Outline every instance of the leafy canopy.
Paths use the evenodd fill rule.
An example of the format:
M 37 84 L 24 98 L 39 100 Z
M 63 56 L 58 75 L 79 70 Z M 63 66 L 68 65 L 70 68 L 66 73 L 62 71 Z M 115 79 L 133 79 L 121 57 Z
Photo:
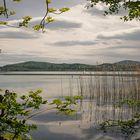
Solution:
M 89 0 L 90 2 L 90 6 L 89 4 L 88 9 L 89 7 L 93 7 L 98 4 L 103 4 L 107 7 L 106 8 L 104 11 L 104 15 L 113 14 L 118 14 L 122 9 L 125 10 L 123 18 L 122 16 L 121 19 L 123 19 L 125 21 L 130 21 L 134 19 L 139 20 L 140 20 L 140 1 L 138 0 Z
M 71 115 L 75 114 L 76 111 L 73 109 L 79 99 L 83 99 L 79 96 L 69 97 L 65 97 L 63 100 L 57 99 L 52 100 L 54 101 L 49 102 L 46 100 L 40 95 L 42 91 L 41 90 L 33 91 L 29 92 L 29 94 L 20 96 L 19 98 L 17 95 L 17 93 L 11 92 L 10 93 L 7 89 L 4 94 L 2 90 L 0 90 L 0 138 L 2 134 L 5 138 L 6 137 L 10 138 L 10 140 L 14 140 L 19 139 L 29 133 L 29 131 L 37 128 L 36 125 L 27 123 L 29 119 L 45 111 L 43 110 L 41 110 L 40 107 L 45 104 L 51 105 L 53 107 L 50 109 L 55 109 L 60 113 L 62 113 L 66 115 Z M 46 105 L 44 108 L 46 112 L 47 110 Z
M 69 8 L 65 7 L 58 9 L 56 9 L 50 6 L 50 4 L 53 2 L 50 0 L 45 0 L 46 9 L 45 14 L 39 24 L 34 25 L 32 28 L 37 31 L 42 30 L 44 33 L 44 30 L 47 24 L 54 22 L 56 20 L 51 16 L 54 14 L 61 14 L 70 10 Z M 27 27 L 25 28 L 29 27 L 29 23 L 31 22 L 32 18 L 31 16 L 25 16 L 21 18 L 21 22 L 19 22 L 17 26 L 14 26 L 7 23 L 9 22 L 1 20 L 0 21 L 0 25 L 4 25 L 7 26 L 19 28 L 23 27 Z M 7 18 L 10 16 L 15 15 L 16 13 L 15 11 L 11 11 L 11 10 L 7 8 L 7 5 L 6 0 L 3 0 L 3 4 L 4 5 L 0 6 L 0 17 L 4 17 L 3 16 Z M 14 2 L 19 2 L 23 0 L 21 0 L 11 0 Z
M 134 19 L 138 20 L 139 22 L 140 18 L 140 1 L 138 0 L 86 0 L 90 2 L 90 5 L 86 6 L 88 7 L 86 8 L 93 7 L 98 4 L 104 4 L 106 7 L 104 11 L 104 15 L 114 14 L 118 14 L 122 9 L 125 10 L 124 14 L 125 15 L 120 18 L 123 19 L 125 21 L 130 21 Z M 45 0 L 46 10 L 45 14 L 39 24 L 34 25 L 32 28 L 37 31 L 42 30 L 43 32 L 46 30 L 44 30 L 47 24 L 49 24 L 55 21 L 55 20 L 52 16 L 52 14 L 61 14 L 70 10 L 69 8 L 65 7 L 58 9 L 56 9 L 50 6 L 50 5 L 52 2 L 52 0 Z M 14 15 L 17 13 L 14 11 L 12 11 L 7 8 L 6 0 L 3 0 L 3 4 L 4 5 L 0 6 L 0 17 L 4 17 L 3 16 L 7 18 L 10 16 Z M 24 16 L 26 17 L 22 17 L 22 21 L 15 27 L 19 28 L 24 27 L 28 27 L 30 22 L 32 19 L 32 17 L 30 16 Z M 7 21 L 0 20 L 0 25 L 3 25 L 13 27 L 13 25 L 9 25 Z M 20 3 L 19 2 L 23 0 L 11 0 L 11 1 Z

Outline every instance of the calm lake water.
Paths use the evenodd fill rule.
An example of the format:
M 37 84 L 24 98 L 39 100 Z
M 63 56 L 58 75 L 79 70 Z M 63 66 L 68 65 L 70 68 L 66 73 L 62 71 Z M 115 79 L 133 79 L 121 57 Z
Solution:
M 10 75 L 0 75 L 0 88 L 4 89 L 8 89 L 16 92 L 20 95 L 29 93 L 28 91 L 40 89 L 43 90 L 42 96 L 47 99 L 51 100 L 55 98 L 61 98 L 64 96 L 68 96 L 81 95 L 85 98 L 77 106 L 77 114 L 74 116 L 57 115 L 55 110 L 50 111 L 42 113 L 28 121 L 31 123 L 34 123 L 38 125 L 38 130 L 30 133 L 35 140 L 93 140 L 111 140 L 115 139 L 120 140 L 124 138 L 120 135 L 115 133 L 103 133 L 98 127 L 100 123 L 106 120 L 111 119 L 120 119 L 124 120 L 132 117 L 133 113 L 137 111 L 136 108 L 131 109 L 122 107 L 122 108 L 115 107 L 116 102 L 120 101 L 124 99 L 140 99 L 140 77 L 138 72 L 120 72 L 113 72 L 109 73 L 111 75 L 106 75 L 107 73 L 95 72 L 97 73 L 90 72 L 86 73 L 80 72 L 58 72 L 44 72 L 28 73 L 22 72 L 24 73 L 13 73 Z

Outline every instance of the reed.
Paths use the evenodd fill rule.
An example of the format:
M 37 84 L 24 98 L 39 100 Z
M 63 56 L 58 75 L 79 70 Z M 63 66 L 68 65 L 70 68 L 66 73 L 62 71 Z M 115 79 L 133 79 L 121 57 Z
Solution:
M 137 66 L 129 66 L 132 67 L 133 72 L 127 71 L 124 72 L 129 76 L 123 76 L 122 71 L 115 72 L 117 71 L 115 70 L 119 68 L 111 68 L 114 70 L 111 72 L 113 76 L 95 76 L 91 75 L 86 77 L 82 75 L 77 78 L 76 86 L 71 86 L 74 82 L 73 80 L 77 77 L 71 78 L 70 83 L 70 96 L 74 90 L 74 88 L 77 88 L 78 93 L 77 94 L 84 97 L 85 100 L 81 101 L 80 104 L 80 109 L 82 113 L 82 119 L 85 119 L 85 122 L 91 122 L 95 124 L 98 124 L 104 121 L 109 120 L 126 120 L 131 118 L 139 109 L 138 107 L 128 108 L 128 106 L 118 107 L 117 103 L 122 101 L 128 99 L 140 100 L 140 78 L 139 73 L 140 75 L 140 70 Z M 99 73 L 101 73 L 105 75 L 107 75 L 108 71 L 103 71 Z M 137 76 L 134 76 L 133 73 L 137 73 Z M 135 67 L 135 72 L 134 70 Z M 117 77 L 116 75 L 117 72 Z

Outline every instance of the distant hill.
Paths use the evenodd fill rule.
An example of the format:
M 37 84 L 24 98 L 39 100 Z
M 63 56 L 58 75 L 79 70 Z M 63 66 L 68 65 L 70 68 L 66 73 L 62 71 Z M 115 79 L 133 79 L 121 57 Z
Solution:
M 0 67 L 0 71 L 115 71 L 113 70 L 120 71 L 133 71 L 139 69 L 140 69 L 140 62 L 136 61 L 126 60 L 115 63 L 106 63 L 99 65 L 90 65 L 77 63 L 71 64 L 67 64 L 65 63 L 59 64 L 44 62 L 40 62 L 30 61 L 22 63 L 13 64 L 9 65 L 6 65 L 2 67 Z
M 124 61 L 120 61 L 116 63 L 113 64 L 119 64 L 124 65 L 122 64 L 128 65 L 126 64 L 131 65 L 140 65 L 140 62 L 136 61 L 128 60 L 122 60 Z

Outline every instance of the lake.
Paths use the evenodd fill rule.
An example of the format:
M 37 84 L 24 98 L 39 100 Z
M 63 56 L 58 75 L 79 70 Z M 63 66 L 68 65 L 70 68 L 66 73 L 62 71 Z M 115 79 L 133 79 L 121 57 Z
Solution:
M 99 128 L 99 124 L 107 120 L 112 119 L 116 119 L 126 120 L 132 117 L 132 116 L 137 110 L 137 108 L 129 108 L 123 107 L 119 109 L 116 103 L 125 99 L 140 99 L 140 77 L 139 72 L 15 72 L 9 73 L 0 73 L 0 88 L 4 89 L 8 89 L 16 92 L 20 95 L 25 94 L 32 90 L 34 91 L 39 89 L 43 90 L 42 96 L 47 99 L 51 100 L 55 98 L 62 98 L 65 96 L 69 96 L 80 95 L 84 97 L 84 100 L 78 103 L 77 108 L 77 114 L 74 116 L 57 115 L 55 110 L 50 111 L 42 113 L 28 121 L 31 123 L 34 123 L 38 125 L 38 130 L 31 132 L 31 134 L 35 140 L 83 140 L 111 140 L 115 139 L 119 140 L 123 139 L 122 134 L 110 133 L 103 133 Z

